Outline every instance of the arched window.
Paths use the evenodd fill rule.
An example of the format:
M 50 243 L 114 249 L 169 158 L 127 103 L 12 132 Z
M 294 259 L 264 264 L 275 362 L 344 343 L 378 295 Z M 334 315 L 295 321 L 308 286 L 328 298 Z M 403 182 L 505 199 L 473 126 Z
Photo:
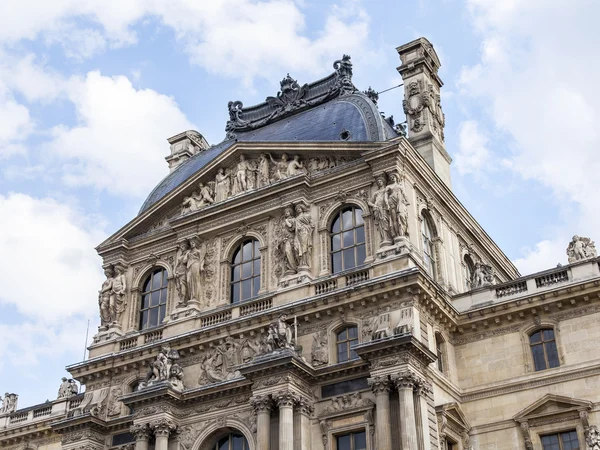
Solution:
M 424 214 L 422 214 L 421 219 L 421 229 L 423 245 L 423 255 L 424 261 L 426 268 L 430 274 L 435 280 L 436 277 L 436 267 L 435 254 L 433 240 L 434 235 L 432 231 L 432 227 L 430 223 L 430 219 Z
M 443 373 L 444 372 L 444 368 L 443 347 L 444 343 L 443 339 L 439 333 L 436 333 L 435 336 L 436 349 L 437 359 L 437 367 L 439 371 Z
M 467 289 L 471 289 L 471 285 L 473 278 L 473 274 L 475 270 L 475 265 L 470 255 L 466 254 L 464 257 L 465 274 L 466 282 L 465 286 L 466 284 Z
M 365 242 L 365 232 L 362 209 L 354 206 L 349 206 L 340 210 L 336 215 L 334 219 L 330 230 L 331 244 L 332 272 L 335 273 L 354 268 L 364 263 L 366 257 Z
M 254 239 L 246 239 L 237 246 L 233 254 L 231 265 L 231 303 L 235 303 L 253 298 L 257 295 L 260 288 L 261 274 L 261 266 L 260 245 L 258 240 Z
M 336 333 L 337 363 L 342 362 L 357 358 L 358 356 L 353 348 L 358 344 L 358 327 L 353 325 L 354 326 L 349 326 Z
M 166 269 L 158 267 L 154 269 L 150 275 L 146 279 L 142 287 L 140 317 L 139 328 L 142 330 L 160 325 L 164 319 L 166 314 L 168 276 Z
M 237 434 L 230 434 L 220 439 L 215 445 L 214 450 L 249 450 L 249 445 L 246 439 L 243 435 L 235 433 Z
M 534 362 L 535 371 L 537 371 L 560 366 L 554 331 L 552 328 L 537 330 L 529 336 L 529 341 Z

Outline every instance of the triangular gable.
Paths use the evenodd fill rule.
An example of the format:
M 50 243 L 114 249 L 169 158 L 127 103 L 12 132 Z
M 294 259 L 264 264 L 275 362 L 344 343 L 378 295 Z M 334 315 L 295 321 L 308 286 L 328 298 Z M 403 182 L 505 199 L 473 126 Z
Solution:
M 458 403 L 453 402 L 437 406 L 436 407 L 436 415 L 443 417 L 442 423 L 446 424 L 445 426 L 456 430 L 456 431 L 468 433 L 471 428 L 471 426 Z
M 569 397 L 551 394 L 547 394 L 514 416 L 514 420 L 518 422 L 523 422 L 542 417 L 562 414 L 566 413 L 591 409 L 592 403 L 589 401 L 577 399 Z

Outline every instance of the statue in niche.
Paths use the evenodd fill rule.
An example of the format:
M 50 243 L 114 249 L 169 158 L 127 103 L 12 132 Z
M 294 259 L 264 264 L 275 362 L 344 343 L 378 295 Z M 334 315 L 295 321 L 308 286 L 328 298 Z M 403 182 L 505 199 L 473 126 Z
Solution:
M 62 377 L 60 386 L 58 392 L 57 399 L 67 398 L 78 394 L 78 388 L 76 382 L 72 379 L 67 379 L 66 377 Z
M 494 276 L 493 269 L 491 266 L 484 264 L 480 262 L 476 262 L 471 281 L 471 288 L 474 289 L 478 288 L 492 285 L 494 281 Z
M 392 237 L 396 238 L 408 235 L 408 207 L 409 203 L 399 176 L 393 172 L 390 176 L 391 183 L 386 187 L 386 201 L 388 209 L 390 225 L 390 230 Z
M 126 288 L 127 290 L 125 271 L 125 267 L 120 264 L 115 264 L 115 274 L 112 285 L 112 289 L 114 301 L 114 310 L 112 314 L 114 322 L 119 323 L 121 316 L 125 309 L 126 304 L 125 300 Z
M 287 176 L 290 177 L 302 174 L 306 174 L 307 172 L 303 165 L 299 160 L 299 156 L 295 155 L 292 160 L 288 163 L 287 170 Z
M 254 167 L 251 162 L 246 159 L 245 155 L 241 154 L 239 158 L 239 161 L 236 167 L 233 190 L 233 195 L 244 192 L 250 189 L 254 186 L 253 180 L 251 180 L 253 173 L 259 171 Z
M 311 357 L 312 365 L 316 367 L 328 364 L 328 352 L 327 333 L 323 330 L 313 335 L 313 341 L 311 351 Z
M 285 208 L 283 218 L 283 232 L 282 241 L 280 244 L 282 252 L 285 258 L 285 273 L 287 275 L 296 273 L 298 266 L 298 262 L 294 248 L 294 242 L 296 226 L 296 219 L 293 215 L 293 209 L 289 206 Z
M 185 306 L 189 298 L 188 293 L 187 270 L 187 264 L 190 247 L 188 240 L 184 240 L 179 243 L 176 257 L 174 273 L 175 286 L 178 293 L 181 304 Z
M 107 279 L 103 283 L 100 291 L 99 292 L 99 306 L 101 322 L 101 326 L 107 327 L 113 323 L 114 319 L 114 315 L 115 295 L 113 290 L 114 276 L 114 271 L 112 266 L 108 266 L 104 269 L 104 273 Z
M 595 243 L 591 239 L 586 237 L 581 237 L 575 234 L 570 242 L 566 251 L 568 258 L 568 262 L 571 263 L 587 259 L 593 258 L 597 256 L 597 251 L 595 247 Z
M 191 300 L 200 301 L 202 290 L 202 279 L 201 275 L 205 270 L 205 261 L 207 250 L 206 243 L 195 237 L 190 240 L 190 248 L 187 254 L 186 276 L 189 299 Z
M 312 216 L 305 205 L 301 204 L 297 204 L 295 208 L 296 212 L 295 223 L 295 229 L 294 248 L 298 264 L 298 271 L 310 269 L 312 253 L 312 245 L 313 247 L 312 237 L 315 226 L 313 222 Z
M 225 172 L 225 168 L 219 168 L 216 175 L 215 188 L 215 202 L 220 202 L 225 200 L 229 197 L 230 193 L 231 185 L 230 174 Z
M 267 159 L 267 155 L 263 153 L 259 157 L 258 166 L 256 187 L 259 188 L 266 186 L 270 184 L 270 169 L 269 160 Z
M 267 352 L 273 352 L 273 351 L 286 349 L 295 350 L 295 343 L 292 334 L 291 326 L 286 321 L 288 316 L 283 312 L 276 321 L 271 323 L 268 330 L 266 340 L 267 348 Z
M 215 202 L 214 198 L 214 194 L 212 188 L 212 182 L 205 185 L 201 182 L 199 184 L 199 194 L 198 196 L 199 200 L 196 205 L 197 209 L 213 204 Z
M 138 391 L 162 382 L 168 382 L 173 387 L 180 390 L 183 389 L 183 371 L 177 362 L 180 356 L 177 350 L 172 349 L 168 346 L 162 346 L 160 349 L 155 361 L 151 365 L 145 381 L 141 382 L 138 387 Z
M 585 437 L 588 450 L 600 450 L 600 433 L 596 425 L 592 425 L 585 431 Z
M 14 412 L 17 408 L 18 396 L 17 394 L 10 394 L 6 392 L 0 408 L 0 414 L 5 414 Z
M 270 154 L 268 155 L 271 161 L 275 167 L 275 181 L 281 180 L 288 177 L 287 169 L 288 171 L 288 159 L 287 154 L 284 153 L 281 157 L 281 161 L 276 161 Z
M 381 241 L 381 246 L 389 245 L 392 243 L 390 229 L 389 210 L 387 200 L 387 191 L 385 174 L 381 174 L 376 178 L 377 189 L 368 203 L 372 211 L 375 225 L 380 235 Z

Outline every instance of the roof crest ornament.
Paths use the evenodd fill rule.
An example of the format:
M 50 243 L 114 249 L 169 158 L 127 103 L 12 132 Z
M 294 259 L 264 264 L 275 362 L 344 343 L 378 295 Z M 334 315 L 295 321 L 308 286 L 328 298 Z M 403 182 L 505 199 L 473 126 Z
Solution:
M 352 82 L 352 63 L 349 55 L 345 55 L 340 59 L 335 61 L 332 66 L 336 71 L 327 77 L 312 83 L 301 85 L 287 73 L 280 83 L 280 90 L 275 97 L 269 95 L 263 103 L 245 108 L 241 101 L 232 101 L 228 102 L 229 119 L 225 128 L 227 135 L 227 139 L 235 139 L 238 133 L 253 130 L 294 114 L 307 108 L 321 104 L 332 99 L 357 92 L 356 88 Z

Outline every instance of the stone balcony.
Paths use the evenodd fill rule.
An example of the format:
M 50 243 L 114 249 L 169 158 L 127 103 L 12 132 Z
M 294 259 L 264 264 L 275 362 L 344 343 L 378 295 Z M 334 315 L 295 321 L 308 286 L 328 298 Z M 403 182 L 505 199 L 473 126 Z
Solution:
M 44 422 L 54 421 L 62 418 L 66 418 L 69 412 L 79 407 L 83 400 L 84 396 L 83 393 L 68 398 L 64 398 L 31 407 L 21 409 L 11 413 L 0 415 L 0 435 L 10 429 L 14 429 L 23 427 L 27 427 L 33 424 L 38 425 Z
M 600 279 L 600 260 L 596 258 L 558 267 L 519 278 L 512 281 L 473 290 L 453 297 L 452 304 L 459 312 L 463 312 L 491 305 L 517 301 L 521 299 L 537 296 L 543 296 L 549 292 L 555 292 L 560 289 L 569 289 L 576 285 L 595 279 Z

